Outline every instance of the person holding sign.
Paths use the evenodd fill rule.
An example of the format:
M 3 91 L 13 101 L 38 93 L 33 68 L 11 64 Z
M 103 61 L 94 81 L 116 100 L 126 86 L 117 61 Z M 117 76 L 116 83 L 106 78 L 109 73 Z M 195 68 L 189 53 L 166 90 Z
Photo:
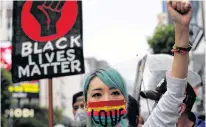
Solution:
M 190 48 L 188 40 L 189 38 L 189 24 L 192 16 L 192 12 L 191 3 L 184 1 L 168 1 L 168 11 L 171 17 L 175 24 L 175 43 L 173 49 L 174 57 L 172 69 L 166 73 L 167 86 L 167 90 L 143 126 L 144 127 L 175 127 L 180 114 L 181 107 L 180 106 L 183 102 L 185 96 L 185 92 L 187 81 L 188 67 L 189 55 L 188 53 L 191 47 Z M 86 78 L 84 84 L 83 94 L 85 98 L 85 107 L 88 116 L 87 127 L 128 127 L 128 120 L 125 119 L 127 112 L 128 96 L 126 88 L 125 83 L 122 77 L 116 70 L 111 68 L 101 69 L 93 73 Z

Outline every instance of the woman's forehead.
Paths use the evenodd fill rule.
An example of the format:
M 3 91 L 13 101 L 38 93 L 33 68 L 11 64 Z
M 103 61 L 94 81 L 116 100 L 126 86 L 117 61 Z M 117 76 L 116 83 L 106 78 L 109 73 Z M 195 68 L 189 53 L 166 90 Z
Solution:
M 100 88 L 103 89 L 109 89 L 107 90 L 112 89 L 116 88 L 113 86 L 110 87 L 103 82 L 99 77 L 94 77 L 91 81 L 89 85 L 89 89 L 91 90 Z M 118 89 L 118 88 L 117 87 L 117 89 Z

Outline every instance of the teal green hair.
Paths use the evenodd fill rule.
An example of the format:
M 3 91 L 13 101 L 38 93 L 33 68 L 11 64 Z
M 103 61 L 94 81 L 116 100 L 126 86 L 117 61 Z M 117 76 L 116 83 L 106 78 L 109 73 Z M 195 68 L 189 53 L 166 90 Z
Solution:
M 124 79 L 122 77 L 115 69 L 111 68 L 106 68 L 108 69 L 102 69 L 98 70 L 90 75 L 85 79 L 83 90 L 83 94 L 85 98 L 86 102 L 87 100 L 87 89 L 88 91 L 90 81 L 95 77 L 97 77 L 101 79 L 101 81 L 102 81 L 110 88 L 116 88 L 120 90 L 123 95 L 126 101 L 127 99 L 128 101 L 128 95 Z
M 124 97 L 127 102 L 128 100 L 128 95 L 125 82 L 123 78 L 115 69 L 111 68 L 106 68 L 108 69 L 102 69 L 98 70 L 95 72 L 91 74 L 87 77 L 86 78 L 84 83 L 83 92 L 84 97 L 86 102 L 87 102 L 87 93 L 89 86 L 91 80 L 95 77 L 101 78 L 99 79 L 104 82 L 109 88 L 116 88 L 120 90 Z M 123 127 L 127 126 L 127 124 L 126 120 L 121 120 L 123 121 L 120 121 L 121 126 Z M 92 127 L 94 126 L 92 123 Z

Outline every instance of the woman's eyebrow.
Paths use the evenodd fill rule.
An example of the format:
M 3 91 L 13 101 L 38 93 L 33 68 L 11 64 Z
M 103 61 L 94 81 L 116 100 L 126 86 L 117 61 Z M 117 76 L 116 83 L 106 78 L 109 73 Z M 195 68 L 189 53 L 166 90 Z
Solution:
M 92 89 L 92 91 L 102 91 L 102 88 L 94 88 L 96 89 Z
M 114 87 L 111 87 L 108 89 L 113 90 L 118 89 Z

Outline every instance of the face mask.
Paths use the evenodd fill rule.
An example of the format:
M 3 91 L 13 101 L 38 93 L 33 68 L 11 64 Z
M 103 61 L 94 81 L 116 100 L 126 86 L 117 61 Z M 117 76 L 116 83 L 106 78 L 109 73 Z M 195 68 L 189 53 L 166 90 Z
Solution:
M 86 121 L 87 115 L 85 110 L 81 108 L 79 108 L 76 113 L 74 119 L 76 122 L 82 125 L 86 125 Z
M 88 105 L 87 115 L 91 117 L 91 118 L 97 126 L 107 127 L 111 127 L 117 125 L 122 119 L 126 117 L 126 114 L 127 112 L 124 100 L 111 100 L 113 101 L 109 101 L 93 102 L 89 102 Z

